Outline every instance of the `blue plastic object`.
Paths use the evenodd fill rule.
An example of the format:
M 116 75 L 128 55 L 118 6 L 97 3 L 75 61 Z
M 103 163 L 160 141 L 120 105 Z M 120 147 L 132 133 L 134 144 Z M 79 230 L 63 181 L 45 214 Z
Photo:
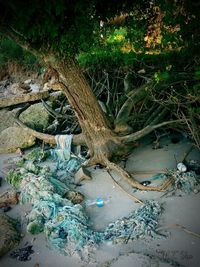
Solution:
M 102 198 L 97 198 L 96 200 L 96 204 L 98 207 L 102 207 L 104 204 L 104 202 Z

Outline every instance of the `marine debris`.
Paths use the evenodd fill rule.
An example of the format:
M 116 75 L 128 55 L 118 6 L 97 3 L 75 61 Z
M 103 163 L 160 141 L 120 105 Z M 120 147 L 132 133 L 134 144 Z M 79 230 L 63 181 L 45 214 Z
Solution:
M 71 136 L 56 138 L 60 141 L 55 150 L 50 151 L 56 166 L 56 170 L 52 171 L 46 166 L 41 166 L 41 160 L 36 160 L 33 155 L 37 155 L 39 159 L 40 151 L 25 158 L 22 168 L 18 168 L 18 171 L 21 175 L 19 181 L 19 185 L 20 195 L 19 199 L 21 204 L 28 203 L 32 203 L 32 210 L 27 216 L 27 231 L 33 234 L 44 233 L 51 244 L 61 252 L 69 255 L 76 254 L 86 261 L 89 256 L 90 252 L 94 250 L 98 244 L 103 242 L 122 243 L 127 243 L 132 240 L 147 236 L 154 238 L 161 236 L 156 230 L 162 209 L 159 203 L 155 201 L 146 201 L 142 206 L 125 217 L 119 219 L 115 222 L 109 224 L 104 231 L 94 231 L 91 226 L 87 214 L 85 205 L 81 205 L 83 198 L 82 194 L 75 191 L 68 181 L 66 185 L 66 180 L 59 176 L 60 170 L 64 170 L 65 175 L 70 181 L 74 180 L 74 174 L 85 159 L 77 157 L 71 153 Z M 7 179 L 12 183 L 16 184 L 16 179 Z
M 34 253 L 34 250 L 32 249 L 32 245 L 28 245 L 23 248 L 20 248 L 15 250 L 10 253 L 10 257 L 13 258 L 14 258 L 20 261 L 30 261 L 31 259 L 30 255 Z

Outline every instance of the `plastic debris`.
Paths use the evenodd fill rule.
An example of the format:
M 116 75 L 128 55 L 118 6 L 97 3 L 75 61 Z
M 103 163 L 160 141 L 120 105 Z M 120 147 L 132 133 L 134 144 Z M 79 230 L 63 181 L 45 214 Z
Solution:
M 36 175 L 31 173 L 27 173 L 23 180 L 22 180 L 20 188 L 21 189 L 20 200 L 21 203 L 33 203 L 33 205 L 36 201 L 43 200 L 54 201 L 58 203 L 68 204 L 68 200 L 62 198 L 62 194 L 63 196 L 69 189 L 65 184 L 53 178 L 48 178 L 42 175 Z
M 147 186 L 151 184 L 151 181 L 144 181 L 139 184 L 141 184 L 145 186 Z
M 85 249 L 87 251 L 86 247 L 95 248 L 96 244 L 99 243 L 100 239 L 101 233 L 95 232 L 90 228 L 87 217 L 85 213 L 84 208 L 80 205 L 75 205 L 71 207 L 67 206 L 58 208 L 57 214 L 53 217 L 53 219 L 48 221 L 45 225 L 44 231 L 47 237 L 53 245 L 62 251 L 70 255 L 76 251 L 83 252 Z
M 67 171 L 69 175 L 73 175 L 77 172 L 84 160 L 81 158 L 74 155 L 71 155 L 71 144 L 73 135 L 56 135 L 55 140 L 56 138 L 56 144 L 57 144 L 56 148 L 51 150 L 51 154 L 54 159 L 56 160 L 57 164 L 57 169 L 65 170 Z
M 169 171 L 168 175 L 171 175 L 174 179 L 174 181 L 173 186 L 174 190 L 179 190 L 177 189 L 184 191 L 182 192 L 188 193 L 193 192 L 198 183 L 196 173 L 192 171 L 188 172 L 170 171 Z
M 187 171 L 187 167 L 184 165 L 186 164 L 180 163 L 177 164 L 177 169 L 181 172 L 186 172 Z
M 61 252 L 71 255 L 76 253 L 82 258 L 87 259 L 89 252 L 93 250 L 100 242 L 108 242 L 118 243 L 123 242 L 127 243 L 130 240 L 139 238 L 148 235 L 152 237 L 159 236 L 156 229 L 161 208 L 157 202 L 153 201 L 146 202 L 142 207 L 132 213 L 128 216 L 118 220 L 108 226 L 105 230 L 100 232 L 92 230 L 85 209 L 87 205 L 75 204 L 74 196 L 81 200 L 83 195 L 74 191 L 64 183 L 58 180 L 56 176 L 45 168 L 38 165 L 32 161 L 28 161 L 20 171 L 23 176 L 20 186 L 21 193 L 20 198 L 20 203 L 32 203 L 32 211 L 27 215 L 28 222 L 27 227 L 28 233 L 37 234 L 43 231 L 51 244 Z M 71 144 L 72 136 L 57 137 L 57 145 L 56 149 L 52 150 L 52 154 L 57 163 L 57 167 L 58 173 L 64 170 L 68 177 L 72 177 L 79 167 L 83 159 L 71 155 Z M 109 200 L 100 197 L 89 203 L 98 207 L 103 207 Z
M 91 206 L 95 206 L 102 207 L 106 204 L 109 203 L 110 199 L 100 198 L 98 198 L 94 200 L 86 200 L 85 205 L 86 207 Z
M 23 157 L 27 160 L 29 160 L 33 162 L 41 162 L 47 159 L 50 154 L 49 151 L 45 151 L 42 149 L 38 147 L 39 148 L 35 148 L 32 150 L 26 155 Z
M 32 245 L 29 245 L 23 248 L 17 249 L 10 253 L 10 257 L 13 258 L 14 258 L 20 261 L 30 261 L 31 259 L 30 255 L 34 253 L 34 250 L 32 249 Z
M 128 243 L 129 240 L 137 239 L 145 236 L 158 237 L 162 237 L 156 230 L 158 223 L 159 216 L 162 210 L 160 204 L 155 201 L 146 201 L 144 205 L 133 212 L 129 216 L 119 219 L 115 222 L 108 225 L 104 232 L 104 241 L 112 241 L 112 243 Z
M 17 188 L 19 188 L 21 182 L 23 178 L 22 175 L 19 170 L 17 170 L 11 169 L 8 173 L 5 179 L 6 181 L 14 187 Z

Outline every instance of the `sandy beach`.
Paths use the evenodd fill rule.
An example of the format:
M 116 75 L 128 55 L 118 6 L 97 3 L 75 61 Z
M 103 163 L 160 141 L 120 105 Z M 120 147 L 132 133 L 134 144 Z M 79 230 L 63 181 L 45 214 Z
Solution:
M 18 204 L 6 213 L 13 218 L 18 218 L 21 223 L 22 237 L 19 247 L 23 247 L 27 243 L 33 246 L 34 253 L 31 256 L 31 260 L 24 262 L 11 258 L 8 253 L 0 259 L 0 266 L 5 267 L 33 267 L 38 263 L 40 267 L 82 267 L 87 266 L 96 267 L 134 267 L 163 266 L 161 267 L 174 266 L 198 267 L 200 260 L 200 237 L 199 210 L 200 198 L 198 192 L 188 194 L 181 192 L 177 195 L 169 195 L 163 196 L 163 192 L 138 191 L 133 194 L 142 201 L 153 199 L 161 203 L 163 207 L 163 211 L 160 217 L 159 226 L 167 237 L 158 239 L 145 238 L 118 245 L 110 244 L 101 244 L 90 256 L 90 261 L 86 262 L 82 261 L 75 256 L 66 256 L 61 254 L 50 246 L 42 233 L 34 236 L 27 233 L 26 229 L 25 214 L 29 211 L 31 207 Z M 100 197 L 109 201 L 102 207 L 92 206 L 85 208 L 90 219 L 91 227 L 96 230 L 102 230 L 110 223 L 115 221 L 119 218 L 126 216 L 132 211 L 141 206 L 141 204 L 135 202 L 133 198 L 126 193 L 112 178 L 107 170 L 91 167 L 92 180 L 82 182 L 78 190 L 84 194 L 86 198 L 92 200 Z M 171 143 L 170 138 L 163 138 L 161 141 L 161 148 L 157 149 L 152 149 L 152 144 L 147 142 L 142 142 L 133 152 L 128 158 L 126 162 L 126 169 L 136 178 L 141 182 L 148 179 L 157 173 L 164 172 L 168 169 L 176 168 L 177 161 L 179 162 L 191 146 L 190 140 L 184 138 L 176 144 Z M 1 175 L 4 176 L 7 169 L 9 160 L 15 158 L 16 154 L 5 154 L 0 156 Z M 187 159 L 199 159 L 200 153 L 197 149 L 193 149 Z M 3 180 L 0 192 L 3 192 L 10 186 Z M 119 183 L 121 179 L 113 171 L 112 174 Z

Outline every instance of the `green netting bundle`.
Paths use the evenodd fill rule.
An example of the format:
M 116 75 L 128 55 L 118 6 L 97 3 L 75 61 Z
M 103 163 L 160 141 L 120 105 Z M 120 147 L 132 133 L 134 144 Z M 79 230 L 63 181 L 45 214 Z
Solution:
M 87 247 L 93 248 L 100 241 L 100 237 L 103 233 L 94 232 L 89 226 L 88 219 L 85 212 L 83 207 L 78 204 L 77 205 L 60 207 L 57 214 L 50 220 L 45 224 L 44 231 L 48 239 L 55 247 L 68 254 L 72 254 L 76 251 L 82 252 Z
M 19 188 L 20 186 L 21 180 L 22 182 L 23 176 L 21 170 L 17 169 L 18 170 L 11 169 L 6 176 L 6 178 L 5 178 L 7 182 L 13 186 L 15 188 Z
M 49 151 L 45 151 L 41 148 L 37 147 L 37 148 L 32 149 L 28 154 L 23 157 L 27 160 L 29 160 L 33 162 L 41 162 L 47 159 L 50 154 L 50 152 Z
M 57 165 L 57 169 L 59 169 L 67 171 L 69 175 L 73 175 L 80 167 L 84 160 L 81 158 L 71 154 L 71 149 L 72 135 L 56 135 L 55 140 L 56 138 L 56 144 L 57 144 L 56 148 L 51 150 L 51 154 L 53 159 L 56 161 Z
M 168 175 L 169 175 L 173 176 L 174 180 L 173 186 L 175 190 L 179 189 L 186 193 L 188 193 L 193 192 L 197 184 L 198 184 L 197 177 L 196 173 L 193 171 L 184 172 L 174 171 L 169 171 Z
M 21 189 L 20 200 L 21 203 L 32 203 L 34 204 L 35 202 L 44 200 L 51 201 L 55 201 L 55 203 L 65 203 L 67 200 L 61 197 L 70 189 L 66 186 L 66 185 L 59 181 L 53 178 L 49 178 L 49 179 L 42 175 L 36 175 L 32 173 L 27 173 L 26 175 L 21 182 L 20 189 Z
M 156 232 L 156 229 L 158 224 L 159 214 L 160 216 L 162 210 L 160 205 L 158 202 L 154 201 L 146 201 L 145 205 L 144 205 L 136 210 L 129 214 L 129 216 L 119 219 L 115 222 L 114 223 L 110 223 L 104 232 L 104 240 L 107 241 L 111 241 L 114 243 L 126 243 L 130 240 L 137 239 L 145 236 L 158 237 L 161 235 Z

